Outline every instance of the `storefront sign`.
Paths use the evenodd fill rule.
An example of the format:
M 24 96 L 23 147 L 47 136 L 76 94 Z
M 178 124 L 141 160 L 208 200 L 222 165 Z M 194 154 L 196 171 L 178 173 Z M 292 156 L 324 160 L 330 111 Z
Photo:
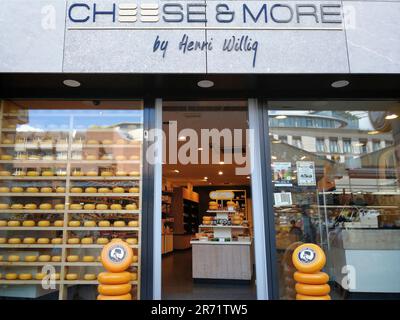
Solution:
M 274 193 L 274 205 L 277 206 L 291 206 L 293 202 L 292 201 L 292 193 L 288 192 L 280 192 L 278 193 Z
M 209 195 L 210 199 L 215 200 L 229 200 L 233 199 L 235 195 L 234 194 L 232 191 L 222 190 L 217 190 L 209 193 Z
M 315 186 L 316 184 L 315 169 L 315 163 L 312 161 L 299 161 L 296 163 L 297 169 L 297 177 L 298 185 L 301 186 Z

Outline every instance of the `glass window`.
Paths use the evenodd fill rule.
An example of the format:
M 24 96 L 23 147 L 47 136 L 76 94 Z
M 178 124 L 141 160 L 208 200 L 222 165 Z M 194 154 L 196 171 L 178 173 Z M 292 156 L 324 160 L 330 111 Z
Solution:
M 329 141 L 329 148 L 331 153 L 339 153 L 339 147 L 337 138 L 330 138 Z
M 379 140 L 373 140 L 372 144 L 373 148 L 373 151 L 379 151 L 377 150 L 381 149 L 381 141 Z
M 368 141 L 365 139 L 360 139 L 359 142 L 359 149 L 361 154 L 365 154 L 368 153 Z
M 351 139 L 343 139 L 343 152 L 346 153 L 353 153 L 353 150 L 352 143 Z
M 302 141 L 301 137 L 298 137 L 296 136 L 292 138 L 292 143 L 295 147 L 300 148 L 304 147 L 303 146 L 302 143 Z
M 326 152 L 325 143 L 325 139 L 323 138 L 316 138 L 316 151 L 319 152 L 323 153 Z
M 134 253 L 132 263 L 128 270 L 132 276 L 132 298 L 140 299 L 141 216 L 143 119 L 142 103 L 137 101 L 32 101 L 3 101 L 0 114 L 1 143 L 0 148 L 0 239 L 0 257 L 0 275 L 9 275 L 9 279 L 1 279 L 0 297 L 51 299 L 97 299 L 97 273 L 104 271 L 99 258 L 102 247 L 114 238 L 125 239 L 131 246 Z M 55 287 L 42 287 L 40 279 L 51 274 L 55 277 Z M 13 277 L 26 280 L 25 284 L 12 282 Z

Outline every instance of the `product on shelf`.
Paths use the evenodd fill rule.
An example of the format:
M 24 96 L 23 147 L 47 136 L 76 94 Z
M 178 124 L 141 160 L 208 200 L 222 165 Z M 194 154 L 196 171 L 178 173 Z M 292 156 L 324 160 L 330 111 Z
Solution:
M 113 224 L 114 227 L 125 227 L 126 225 L 125 221 L 115 221 Z
M 18 275 L 19 280 L 31 280 L 32 278 L 32 274 L 28 273 L 21 273 L 20 275 L 19 273 L 19 277 Z
M 44 273 L 36 273 L 35 275 L 35 279 L 38 280 L 43 280 L 45 278 L 46 274 Z
M 98 176 L 98 171 L 90 170 L 92 171 L 87 171 L 86 174 L 86 176 Z
M 3 220 L 0 220 L 0 227 L 4 227 L 7 226 L 7 221 Z
M 49 227 L 50 225 L 50 221 L 46 220 L 40 220 L 42 221 L 38 221 L 37 226 L 40 227 Z M 42 208 L 45 209 L 49 209 L 47 208 Z
M 75 220 L 71 220 L 70 222 L 69 220 L 68 226 L 71 227 L 80 227 L 81 223 L 80 221 Z
M 107 238 L 97 238 L 96 243 L 99 244 L 103 244 L 101 245 L 109 243 L 109 239 Z M 99 225 L 100 227 L 100 222 Z
M 119 170 L 120 171 L 116 171 L 116 176 L 121 177 L 122 176 L 126 176 L 129 174 L 125 171 Z
M 61 256 L 52 256 L 51 259 L 52 262 L 61 262 Z
M 12 160 L 13 158 L 13 156 L 11 155 L 4 154 L 0 156 L 0 159 L 3 160 Z
M 96 280 L 96 274 L 84 274 L 84 280 L 91 281 Z
M 77 255 L 71 255 L 67 256 L 67 261 L 70 262 L 78 262 L 79 260 L 79 256 Z
M 122 210 L 122 205 L 120 204 L 111 204 L 110 207 L 111 210 Z
M 97 188 L 93 187 L 86 187 L 84 192 L 87 193 L 97 193 Z
M 20 256 L 16 255 L 9 255 L 7 260 L 10 262 L 18 262 L 20 260 Z
M 218 210 L 219 208 L 218 203 L 215 201 L 210 201 L 209 204 L 209 210 Z
M 40 190 L 36 187 L 30 187 L 26 188 L 25 192 L 30 193 L 38 193 L 39 191 Z
M 69 281 L 76 280 L 78 279 L 78 274 L 74 273 L 67 273 L 65 277 L 66 280 L 71 280 Z
M 70 190 L 71 193 L 82 193 L 83 191 L 83 189 L 79 187 L 72 187 Z
M 102 177 L 109 177 L 113 176 L 113 173 L 110 171 L 102 171 L 101 174 Z
M 48 203 L 43 203 L 39 205 L 39 209 L 42 210 L 50 210 L 52 208 L 52 204 Z
M 66 189 L 65 191 L 65 187 L 57 187 L 56 190 L 57 193 L 65 193 Z
M 37 241 L 38 244 L 48 244 L 50 243 L 50 239 L 48 238 L 38 238 Z
M 100 187 L 99 189 L 98 187 L 98 192 L 101 193 L 109 193 L 112 191 L 107 187 Z
M 32 177 L 38 176 L 40 175 L 38 171 L 34 170 L 29 170 L 31 171 L 27 171 L 27 176 Z
M 71 204 L 70 207 L 71 210 L 82 210 L 82 205 L 80 204 Z
M 35 210 L 37 209 L 37 205 L 33 203 L 27 203 L 29 204 L 25 204 L 24 209 L 31 210 Z
M 85 237 L 81 239 L 81 243 L 84 244 L 93 244 L 93 242 L 94 242 L 92 237 Z
M 136 245 L 138 243 L 138 239 L 136 238 L 128 238 L 125 240 L 128 244 L 132 245 Z
M 54 172 L 50 170 L 45 170 L 43 171 L 42 171 L 41 175 L 44 176 L 51 177 L 49 176 L 54 176 Z M 53 160 L 54 158 L 52 155 L 51 157 L 46 160 Z
M 4 244 L 7 243 L 7 238 L 3 237 L 0 237 L 0 244 Z
M 22 204 L 16 203 L 11 205 L 11 209 L 15 210 L 19 210 L 24 209 L 24 205 Z
M 25 262 L 33 262 L 37 261 L 37 256 L 35 255 L 27 255 L 29 256 L 25 256 L 24 259 Z
M 98 222 L 98 226 L 101 227 L 110 227 L 111 223 L 109 221 L 105 220 L 102 220 Z
M 90 256 L 90 255 L 88 256 L 83 256 L 82 261 L 85 262 L 93 262 L 95 261 L 95 257 L 94 256 Z
M 21 244 L 21 239 L 19 238 L 9 238 L 8 241 L 9 244 Z
M 67 241 L 68 244 L 79 244 L 80 242 L 80 238 L 74 237 L 76 238 L 69 238 Z
M 5 279 L 8 280 L 16 280 L 18 277 L 19 276 L 15 273 L 8 273 L 5 275 Z
M 65 209 L 65 205 L 63 204 L 55 204 L 54 209 L 57 210 L 64 210 Z
M 124 188 L 120 187 L 114 187 L 112 190 L 113 193 L 124 193 Z
M 40 187 L 40 192 L 43 193 L 52 193 L 53 189 L 49 187 L 42 187 L 41 189 Z
M 11 190 L 12 193 L 21 193 L 25 190 L 21 187 L 12 187 Z
M 140 176 L 140 172 L 138 171 L 131 171 L 130 173 L 129 171 L 129 176 Z
M 27 237 L 23 239 L 23 244 L 32 244 L 36 243 L 36 239 L 32 237 Z
M 51 243 L 54 244 L 62 244 L 62 238 L 53 238 L 52 240 L 51 238 Z
M 84 204 L 84 205 L 83 209 L 86 210 L 95 210 L 95 206 L 96 208 L 95 204 Z
M 51 260 L 51 256 L 49 255 L 39 255 L 38 257 L 38 261 L 43 262 L 49 262 Z
M 5 203 L 0 203 L 0 208 L 1 210 L 8 209 L 9 208 L 9 204 Z
M 138 227 L 139 225 L 138 221 L 134 220 L 130 221 L 128 223 L 129 228 L 130 227 Z
M 55 220 L 53 223 L 54 226 L 57 227 L 63 227 L 64 223 L 64 221 L 62 220 Z
M 138 208 L 136 203 L 130 203 L 132 204 L 127 204 L 125 207 L 126 210 L 137 210 Z
M 84 221 L 84 227 L 96 227 L 96 222 L 94 221 Z
M 139 187 L 132 187 L 128 189 L 129 193 L 139 193 Z
M 6 187 L 0 187 L 0 193 L 6 193 L 10 192 L 10 188 Z
M 108 205 L 106 204 L 97 204 L 96 206 L 96 210 L 106 210 L 108 209 Z

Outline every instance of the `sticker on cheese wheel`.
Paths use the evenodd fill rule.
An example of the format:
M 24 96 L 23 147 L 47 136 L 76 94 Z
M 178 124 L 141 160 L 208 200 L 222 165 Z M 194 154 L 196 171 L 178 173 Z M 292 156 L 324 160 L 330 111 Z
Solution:
M 296 300 L 331 300 L 331 297 L 329 295 L 319 296 L 310 296 L 299 294 L 296 295 Z
M 126 270 L 130 265 L 132 261 L 133 252 L 129 245 L 125 242 L 119 239 L 118 240 L 114 239 L 108 244 L 104 247 L 101 253 L 101 261 L 106 270 L 112 272 L 121 272 Z
M 307 243 L 299 246 L 294 250 L 292 257 L 292 261 L 296 269 L 301 272 L 306 273 L 312 273 L 320 271 L 325 265 L 326 261 L 326 257 L 323 251 L 320 247 L 316 245 L 311 243 Z
M 98 275 L 98 279 L 99 283 L 104 284 L 111 284 L 109 285 L 120 284 L 129 283 L 131 279 L 131 276 L 129 272 L 120 272 L 116 273 L 106 272 L 102 272 Z
M 325 284 L 329 281 L 329 277 L 327 273 L 322 272 L 310 273 L 312 274 L 308 273 L 295 272 L 293 278 L 294 276 L 294 280 L 300 283 L 307 284 Z
M 98 286 L 98 290 L 99 294 L 108 296 L 123 295 L 131 292 L 132 286 L 129 282 L 124 284 L 107 285 L 101 284 Z
M 312 284 L 314 285 L 298 283 L 295 285 L 295 289 L 298 294 L 308 295 L 313 296 L 322 296 L 327 295 L 330 291 L 330 286 L 327 284 L 318 285 Z
M 132 297 L 130 293 L 127 294 L 114 296 L 97 295 L 97 300 L 132 300 Z

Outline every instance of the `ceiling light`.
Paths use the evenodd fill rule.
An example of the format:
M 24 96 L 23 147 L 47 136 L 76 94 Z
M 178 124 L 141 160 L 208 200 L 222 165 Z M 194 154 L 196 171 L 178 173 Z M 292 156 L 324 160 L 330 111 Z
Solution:
M 278 115 L 274 118 L 280 120 L 281 119 L 285 119 L 288 117 L 285 115 Z
M 210 80 L 200 80 L 202 81 L 198 81 L 197 85 L 202 88 L 210 88 L 214 86 L 214 82 Z
M 222 165 L 224 164 L 224 161 L 220 161 L 219 164 Z
M 308 156 L 303 156 L 302 155 L 301 160 L 305 160 L 307 157 Z
M 181 136 L 177 139 L 180 141 L 186 141 L 186 136 Z
M 206 176 L 205 175 L 204 180 L 208 180 L 208 177 Z
M 273 160 L 277 160 L 277 157 L 275 156 L 271 156 L 272 161 Z
M 219 170 L 218 175 L 223 175 L 223 173 L 224 172 L 220 171 Z
M 367 133 L 370 135 L 375 135 L 380 133 L 380 131 L 374 130 L 370 131 Z
M 250 179 L 250 176 L 247 176 L 246 179 Z
M 388 113 L 390 114 L 386 115 L 385 119 L 387 120 L 391 120 L 396 119 L 400 116 L 399 115 L 392 113 Z
M 70 79 L 66 79 L 68 80 L 64 80 L 63 83 L 65 86 L 72 87 L 80 87 L 81 85 L 82 84 L 78 81 Z
M 180 173 L 180 171 L 176 169 L 174 170 L 173 171 L 173 172 L 178 173 Z
M 281 140 L 273 140 L 272 143 L 275 144 L 280 144 L 281 142 Z
M 340 88 L 348 86 L 350 82 L 346 80 L 337 80 L 339 81 L 335 81 L 331 83 L 331 86 L 334 88 Z
M 200 147 L 199 146 L 198 151 L 203 151 L 203 149 L 204 148 Z

